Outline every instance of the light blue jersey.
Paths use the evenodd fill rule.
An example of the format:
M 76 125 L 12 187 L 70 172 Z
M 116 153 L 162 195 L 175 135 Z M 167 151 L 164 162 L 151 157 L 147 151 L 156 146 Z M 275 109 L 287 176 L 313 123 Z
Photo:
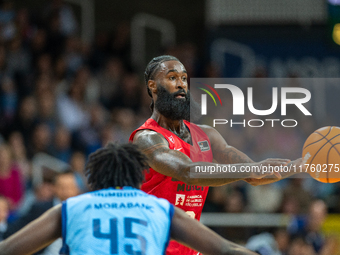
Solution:
M 142 191 L 131 187 L 125 187 L 122 189 L 108 189 L 91 192 L 75 197 L 66 200 L 62 206 L 62 225 L 63 247 L 60 254 L 93 254 L 97 255 L 106 254 L 126 254 L 141 255 L 164 254 L 170 238 L 170 227 L 172 218 L 174 211 L 174 207 L 167 200 L 163 199 L 157 198 Z

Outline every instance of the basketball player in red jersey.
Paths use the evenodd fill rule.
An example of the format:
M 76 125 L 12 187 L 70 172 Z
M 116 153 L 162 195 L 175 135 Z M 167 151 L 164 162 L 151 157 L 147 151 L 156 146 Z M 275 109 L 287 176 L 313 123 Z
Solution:
M 199 105 L 191 100 L 187 80 L 187 73 L 182 63 L 176 57 L 164 55 L 153 59 L 148 65 L 144 74 L 148 92 L 152 99 L 151 107 L 152 115 L 143 125 L 131 134 L 130 141 L 138 145 L 147 157 L 150 170 L 145 177 L 145 182 L 142 186 L 143 191 L 165 199 L 184 210 L 190 216 L 199 220 L 208 190 L 208 186 L 219 186 L 239 180 L 243 180 L 254 185 L 270 183 L 278 180 L 282 176 L 278 173 L 270 179 L 259 179 L 265 176 L 258 173 L 238 173 L 238 178 L 228 178 L 228 173 L 211 178 L 190 178 L 190 168 L 197 166 L 211 166 L 216 165 L 213 160 L 221 164 L 254 165 L 285 165 L 290 161 L 285 159 L 268 159 L 258 163 L 253 162 L 247 155 L 227 144 L 223 137 L 214 129 L 208 126 L 199 126 L 189 122 L 190 114 L 199 109 Z M 198 253 L 178 243 L 171 241 L 167 250 L 167 254 L 198 254 Z

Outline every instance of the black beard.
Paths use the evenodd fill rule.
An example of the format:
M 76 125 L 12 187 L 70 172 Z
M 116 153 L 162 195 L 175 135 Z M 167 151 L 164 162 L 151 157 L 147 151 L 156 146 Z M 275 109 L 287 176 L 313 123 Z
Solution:
M 174 93 L 170 93 L 161 85 L 157 83 L 157 100 L 155 103 L 155 108 L 164 116 L 169 119 L 174 120 L 185 120 L 190 121 L 190 116 L 192 121 L 198 119 L 200 115 L 200 105 L 191 98 L 190 92 L 186 93 L 184 89 L 180 89 L 180 90 Z M 175 98 L 180 93 L 185 93 L 185 98 L 186 99 Z

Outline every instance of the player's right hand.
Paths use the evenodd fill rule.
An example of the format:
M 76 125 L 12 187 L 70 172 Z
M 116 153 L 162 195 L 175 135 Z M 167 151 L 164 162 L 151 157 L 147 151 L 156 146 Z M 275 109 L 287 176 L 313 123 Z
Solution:
M 287 165 L 291 160 L 287 159 L 270 158 L 265 160 L 255 163 L 256 168 L 254 168 L 258 171 L 252 171 L 251 174 L 251 178 L 260 179 L 269 176 L 278 178 L 282 178 L 280 173 L 282 170 L 281 166 L 282 167 Z

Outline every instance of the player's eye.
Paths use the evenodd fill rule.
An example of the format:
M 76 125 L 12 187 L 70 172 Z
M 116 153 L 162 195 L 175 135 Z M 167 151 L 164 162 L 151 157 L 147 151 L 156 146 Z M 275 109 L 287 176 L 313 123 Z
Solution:
M 176 79 L 175 76 L 172 76 L 168 78 L 171 80 L 175 80 Z
M 185 77 L 184 75 L 182 78 L 183 81 L 186 81 L 187 79 L 186 75 Z

